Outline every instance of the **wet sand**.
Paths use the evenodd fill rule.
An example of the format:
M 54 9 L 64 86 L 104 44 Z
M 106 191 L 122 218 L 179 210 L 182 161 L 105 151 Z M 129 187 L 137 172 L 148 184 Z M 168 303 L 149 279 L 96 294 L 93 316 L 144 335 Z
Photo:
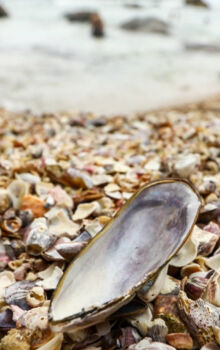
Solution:
M 152 0 L 142 0 L 140 9 L 125 8 L 123 0 L 78 0 L 74 1 L 64 0 L 4 0 L 3 3 L 10 13 L 10 18 L 0 21 L 0 105 L 14 111 L 30 109 L 35 113 L 54 112 L 62 110 L 89 111 L 107 114 L 127 114 L 154 108 L 197 100 L 220 92 L 220 83 L 219 76 L 220 68 L 219 51 L 193 50 L 186 49 L 184 45 L 203 44 L 219 45 L 219 25 L 220 7 L 218 1 L 211 0 L 209 9 L 198 8 L 191 6 L 184 6 L 183 0 L 162 0 L 157 4 Z M 105 23 L 106 37 L 100 40 L 91 37 L 89 24 L 71 23 L 64 18 L 64 13 L 76 11 L 83 7 L 96 9 Z M 121 24 L 135 17 L 152 17 L 166 21 L 170 27 L 170 35 L 139 32 L 132 32 L 121 29 Z

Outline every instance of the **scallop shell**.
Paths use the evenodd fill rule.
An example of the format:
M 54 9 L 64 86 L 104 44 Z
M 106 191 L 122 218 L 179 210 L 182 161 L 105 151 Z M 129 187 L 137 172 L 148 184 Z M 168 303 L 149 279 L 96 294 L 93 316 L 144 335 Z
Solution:
M 7 304 L 12 305 L 16 305 L 25 310 L 27 310 L 29 309 L 29 305 L 27 303 L 26 298 L 29 291 L 34 285 L 34 283 L 32 282 L 27 281 L 23 280 L 24 281 L 21 281 L 14 283 L 6 288 L 4 297 Z
M 137 291 L 158 273 L 159 269 L 167 263 L 184 242 L 190 233 L 195 223 L 201 203 L 199 196 L 187 182 L 182 180 L 168 179 L 148 184 L 137 192 L 117 214 L 113 220 L 85 247 L 76 259 L 69 267 L 63 277 L 52 299 L 49 313 L 52 329 L 56 331 L 83 328 L 102 321 L 108 316 L 130 301 L 135 295 Z

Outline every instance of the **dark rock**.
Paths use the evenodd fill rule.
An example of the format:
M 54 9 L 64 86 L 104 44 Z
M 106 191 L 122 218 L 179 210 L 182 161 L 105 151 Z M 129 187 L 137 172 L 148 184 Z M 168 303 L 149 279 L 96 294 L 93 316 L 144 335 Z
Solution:
M 0 5 L 0 18 L 8 17 L 8 14 L 5 9 L 4 9 L 2 5 Z
M 139 4 L 133 3 L 128 4 L 130 3 L 126 4 L 125 3 L 124 7 L 134 9 L 139 9 L 143 7 Z
M 201 51 L 211 53 L 220 53 L 220 45 L 211 44 L 207 43 L 206 44 L 196 43 L 186 43 L 184 46 L 185 49 L 189 51 Z
M 169 33 L 169 24 L 164 21 L 157 18 L 151 17 L 147 17 L 149 18 L 135 18 L 126 22 L 120 26 L 124 29 L 126 30 L 137 31 L 162 34 L 164 35 L 168 35 Z
M 102 20 L 98 14 L 92 14 L 91 17 L 92 34 L 95 37 L 100 38 L 104 36 L 104 24 Z
M 185 4 L 188 5 L 198 6 L 201 7 L 208 8 L 208 5 L 202 0 L 185 0 Z
M 91 121 L 91 125 L 92 125 L 96 127 L 101 127 L 106 125 L 107 121 L 105 117 L 99 117 L 101 118 L 97 118 Z
M 95 14 L 97 14 L 93 11 L 85 11 L 81 10 L 83 11 L 74 12 L 65 14 L 64 16 L 68 21 L 73 22 L 90 22 L 91 20 L 91 16 Z

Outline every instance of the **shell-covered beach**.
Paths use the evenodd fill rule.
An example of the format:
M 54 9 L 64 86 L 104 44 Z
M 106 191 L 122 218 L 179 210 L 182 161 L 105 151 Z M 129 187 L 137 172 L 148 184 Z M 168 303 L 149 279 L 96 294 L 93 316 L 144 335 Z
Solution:
M 119 115 L 109 118 L 90 113 L 68 113 L 46 114 L 37 117 L 30 113 L 13 114 L 1 108 L 0 115 L 0 187 L 0 216 L 1 227 L 0 250 L 0 310 L 1 350 L 55 350 L 87 349 L 92 350 L 127 348 L 131 350 L 219 349 L 220 341 L 220 276 L 220 210 L 219 192 L 220 188 L 219 166 L 220 108 L 219 98 L 205 102 L 127 116 Z M 201 198 L 202 204 L 196 224 L 184 245 L 148 287 L 143 300 L 136 297 L 102 322 L 82 329 L 56 333 L 48 321 L 48 308 L 53 294 L 70 261 L 94 238 L 138 189 L 151 181 L 165 178 L 184 178 L 192 184 Z M 152 257 L 150 249 L 146 257 L 146 265 Z

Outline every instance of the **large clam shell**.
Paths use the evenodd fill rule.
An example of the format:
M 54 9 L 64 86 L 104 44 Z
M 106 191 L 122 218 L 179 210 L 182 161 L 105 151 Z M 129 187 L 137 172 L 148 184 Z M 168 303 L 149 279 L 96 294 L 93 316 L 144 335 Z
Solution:
M 53 296 L 50 307 L 49 314 L 51 326 L 54 331 L 59 331 L 83 328 L 102 321 L 109 315 L 131 300 L 135 296 L 136 292 L 166 264 L 182 245 L 189 235 L 196 221 L 201 204 L 199 196 L 187 181 L 176 179 L 165 179 L 148 184 L 137 192 L 116 215 L 112 221 L 99 233 L 95 236 L 70 265 L 61 280 Z

